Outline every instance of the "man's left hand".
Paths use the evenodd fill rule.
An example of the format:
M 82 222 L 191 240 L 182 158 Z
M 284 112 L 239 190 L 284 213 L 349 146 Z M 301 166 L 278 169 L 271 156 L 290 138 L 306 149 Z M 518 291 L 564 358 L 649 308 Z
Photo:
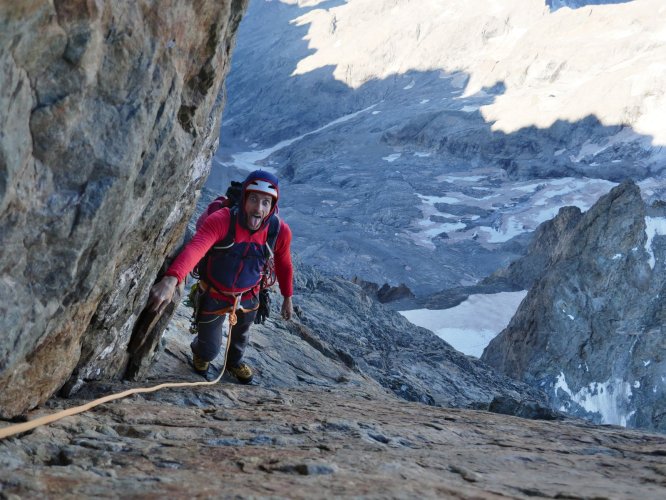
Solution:
M 293 312 L 292 297 L 283 297 L 283 301 L 281 309 L 281 313 L 282 317 L 286 320 L 290 320 L 293 316 Z

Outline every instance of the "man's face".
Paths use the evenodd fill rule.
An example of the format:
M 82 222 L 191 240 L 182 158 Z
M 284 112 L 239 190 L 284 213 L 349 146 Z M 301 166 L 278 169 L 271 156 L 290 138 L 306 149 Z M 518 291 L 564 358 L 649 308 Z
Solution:
M 250 191 L 247 195 L 244 207 L 244 211 L 246 215 L 246 224 L 249 229 L 253 231 L 259 229 L 263 221 L 270 212 L 271 211 L 273 198 L 268 194 Z

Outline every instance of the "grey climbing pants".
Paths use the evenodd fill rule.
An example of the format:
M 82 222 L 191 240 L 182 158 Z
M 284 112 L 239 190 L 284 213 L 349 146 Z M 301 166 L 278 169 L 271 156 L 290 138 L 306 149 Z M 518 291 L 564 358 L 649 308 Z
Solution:
M 197 323 L 197 336 L 191 344 L 192 351 L 200 358 L 205 361 L 212 361 L 219 354 L 226 329 L 223 326 L 225 315 L 213 314 L 212 311 L 218 311 L 229 305 L 228 303 L 211 297 L 206 293 L 201 298 Z M 236 311 L 237 323 L 231 330 L 231 341 L 227 358 L 227 366 L 238 367 L 242 358 L 250 336 L 249 330 L 256 316 L 256 309 L 248 312 Z M 254 304 L 258 305 L 258 298 L 248 303 L 244 301 L 243 308 L 253 308 Z

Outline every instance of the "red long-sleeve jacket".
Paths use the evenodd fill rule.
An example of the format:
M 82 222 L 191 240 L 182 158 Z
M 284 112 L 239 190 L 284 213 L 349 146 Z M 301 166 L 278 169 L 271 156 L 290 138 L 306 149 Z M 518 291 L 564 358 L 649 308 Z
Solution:
M 167 270 L 166 275 L 176 277 L 180 283 L 215 243 L 221 240 L 226 236 L 231 220 L 230 210 L 226 207 L 209 215 L 190 241 Z M 290 247 L 292 236 L 291 230 L 285 221 L 281 219 L 279 232 L 275 243 L 274 254 L 275 270 L 281 294 L 285 297 L 291 297 L 293 293 L 293 267 L 291 258 Z M 266 241 L 268 233 L 268 223 L 256 232 L 252 233 L 241 225 L 237 219 L 234 240 L 238 242 L 248 242 L 263 245 Z M 243 299 L 248 295 L 258 293 L 259 281 L 253 288 L 244 294 Z M 211 296 L 220 299 L 229 298 L 210 290 Z

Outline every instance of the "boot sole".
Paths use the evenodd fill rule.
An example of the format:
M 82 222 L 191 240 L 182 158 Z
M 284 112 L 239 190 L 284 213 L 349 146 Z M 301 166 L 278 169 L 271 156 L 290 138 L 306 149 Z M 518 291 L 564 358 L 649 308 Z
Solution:
M 207 370 L 198 370 L 194 365 L 190 359 L 189 364 L 193 371 L 197 374 L 202 377 L 207 381 L 212 381 L 216 379 L 220 375 L 220 371 L 211 363 Z
M 251 383 L 253 379 L 253 375 L 249 378 L 245 379 L 246 378 L 240 378 L 237 376 L 232 372 L 228 370 L 225 372 L 230 375 L 240 383 L 246 385 Z

